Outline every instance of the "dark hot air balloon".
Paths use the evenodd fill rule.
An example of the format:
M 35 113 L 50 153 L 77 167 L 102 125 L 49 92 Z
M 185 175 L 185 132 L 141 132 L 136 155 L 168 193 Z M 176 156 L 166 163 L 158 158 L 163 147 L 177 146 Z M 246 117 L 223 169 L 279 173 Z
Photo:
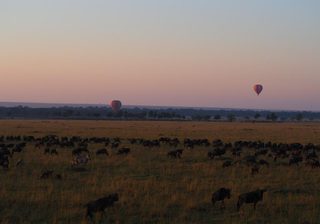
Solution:
M 256 86 L 255 84 L 253 88 L 257 95 L 260 95 L 261 91 L 262 93 L 263 87 L 261 84 L 256 84 Z
M 121 101 L 117 100 L 112 100 L 114 101 L 111 101 L 110 105 L 113 111 L 115 112 L 119 112 L 121 108 L 122 104 Z

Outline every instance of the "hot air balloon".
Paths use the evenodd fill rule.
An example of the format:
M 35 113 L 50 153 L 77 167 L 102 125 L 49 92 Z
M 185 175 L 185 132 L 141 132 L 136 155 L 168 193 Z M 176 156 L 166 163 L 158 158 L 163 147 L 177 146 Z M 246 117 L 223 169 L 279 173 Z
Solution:
M 121 108 L 122 104 L 121 101 L 117 100 L 112 100 L 114 101 L 111 101 L 110 105 L 113 111 L 115 112 L 119 112 Z
M 261 91 L 262 93 L 263 87 L 261 84 L 256 84 L 256 86 L 255 84 L 253 88 L 257 95 L 260 95 Z

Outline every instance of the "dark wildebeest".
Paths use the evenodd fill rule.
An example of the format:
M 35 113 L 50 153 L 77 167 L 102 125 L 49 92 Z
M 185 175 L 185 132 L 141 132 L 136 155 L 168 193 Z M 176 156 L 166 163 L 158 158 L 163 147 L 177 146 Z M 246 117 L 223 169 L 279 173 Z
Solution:
M 75 156 L 79 155 L 83 153 L 85 153 L 89 154 L 89 150 L 86 148 L 83 147 L 81 148 L 82 147 L 74 149 L 72 151 L 72 155 Z
M 118 142 L 114 142 L 111 144 L 111 148 L 114 149 L 119 147 L 120 145 L 120 143 Z
M 220 157 L 226 153 L 226 150 L 223 148 L 217 148 L 212 151 L 209 151 L 207 155 L 209 158 L 210 159 L 214 159 L 216 157 Z
M 296 164 L 298 166 L 300 162 L 304 161 L 303 160 L 303 157 L 301 156 L 292 156 L 294 157 L 290 158 L 289 163 L 290 166 L 294 164 Z
M 232 161 L 230 160 L 228 160 L 226 161 L 222 164 L 223 169 L 224 168 L 232 166 Z
M 310 159 L 312 160 L 308 160 L 306 163 L 306 165 L 311 167 L 314 168 L 319 168 L 320 166 L 320 162 L 319 161 L 315 159 Z
M 183 149 L 177 149 L 179 150 L 175 150 L 168 152 L 167 156 L 173 158 L 181 158 L 182 152 L 183 154 Z
M 240 195 L 237 204 L 237 210 L 239 211 L 241 206 L 246 203 L 253 203 L 254 205 L 254 210 L 256 209 L 256 205 L 258 202 L 263 200 L 263 193 L 267 191 L 264 189 L 262 190 L 258 189 L 258 190 L 246 193 Z
M 257 165 L 253 165 L 253 167 L 251 169 L 251 174 L 254 175 L 259 173 L 260 167 Z
M 4 169 L 8 169 L 9 167 L 9 159 L 7 155 L 5 154 L 0 154 L 0 167 L 1 165 Z
M 246 164 L 247 166 L 256 165 L 257 163 L 256 157 L 251 155 L 247 156 L 242 159 L 242 162 Z
M 95 213 L 100 212 L 104 212 L 104 211 L 107 207 L 111 207 L 113 206 L 115 202 L 119 200 L 119 197 L 117 193 L 115 193 L 99 199 L 95 201 L 90 202 L 87 204 L 86 205 L 87 209 L 87 213 L 86 216 L 91 219 L 93 219 Z
M 104 155 L 108 156 L 109 154 L 107 150 L 108 149 L 103 148 L 101 149 L 100 149 L 96 151 L 96 155 Z
M 44 150 L 44 154 L 50 154 L 50 148 L 45 148 Z
M 44 171 L 41 176 L 40 179 L 49 179 L 47 178 L 52 177 L 54 171 L 52 170 L 46 170 L 48 171 Z
M 269 162 L 268 162 L 265 160 L 261 159 L 261 161 L 260 159 L 258 163 L 261 165 L 267 165 L 265 166 L 269 167 Z
M 231 196 L 231 190 L 226 188 L 220 188 L 220 189 L 213 193 L 212 197 L 212 201 L 213 207 L 217 201 L 221 201 L 222 202 L 221 205 L 221 209 L 225 207 L 224 204 L 224 199 L 228 198 L 229 200 Z
M 123 149 L 119 149 L 117 153 L 117 155 L 125 155 L 129 154 L 131 150 L 129 149 L 131 148 L 121 148 Z
M 50 152 L 51 155 L 58 155 L 58 151 L 56 149 L 52 149 Z

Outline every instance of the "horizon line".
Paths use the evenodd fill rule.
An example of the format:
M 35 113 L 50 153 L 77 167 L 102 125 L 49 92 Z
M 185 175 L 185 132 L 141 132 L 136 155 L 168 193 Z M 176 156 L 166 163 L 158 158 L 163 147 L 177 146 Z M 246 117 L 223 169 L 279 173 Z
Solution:
M 149 109 L 147 108 L 162 109 L 168 109 L 172 108 L 177 109 L 191 109 L 214 110 L 239 110 L 244 111 L 242 110 L 259 111 L 264 111 L 287 112 L 316 112 L 314 113 L 320 112 L 320 110 L 308 110 L 286 109 L 276 109 L 254 108 L 234 108 L 224 107 L 202 106 L 204 107 L 198 106 L 189 106 L 179 105 L 175 106 L 161 105 L 141 105 L 127 104 L 123 104 L 122 107 L 125 108 L 136 108 L 134 107 Z M 109 104 L 97 103 L 58 103 L 36 102 L 28 102 L 8 101 L 0 101 L 0 107 L 9 107 L 26 106 L 32 108 L 42 108 L 44 107 L 38 107 L 41 105 L 47 105 L 45 108 L 64 107 L 88 107 L 92 106 L 101 107 L 105 106 L 110 107 Z M 35 106 L 38 104 L 39 106 Z M 7 105 L 4 104 L 9 104 Z

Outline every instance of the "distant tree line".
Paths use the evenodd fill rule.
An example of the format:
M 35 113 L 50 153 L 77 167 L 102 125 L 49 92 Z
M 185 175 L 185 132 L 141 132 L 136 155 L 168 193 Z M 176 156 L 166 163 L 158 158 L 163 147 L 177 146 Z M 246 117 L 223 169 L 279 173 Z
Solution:
M 63 107 L 41 108 L 35 108 L 20 106 L 15 107 L 0 107 L 0 119 L 94 119 L 98 120 L 103 119 L 146 120 L 185 120 L 208 121 L 226 121 L 233 122 L 238 120 L 242 121 L 309 121 L 320 120 L 320 112 L 302 112 L 280 111 L 266 111 L 244 110 L 210 109 L 192 109 L 184 108 L 178 109 L 174 108 L 162 109 L 130 108 L 123 108 L 120 112 L 116 113 L 107 107 Z

